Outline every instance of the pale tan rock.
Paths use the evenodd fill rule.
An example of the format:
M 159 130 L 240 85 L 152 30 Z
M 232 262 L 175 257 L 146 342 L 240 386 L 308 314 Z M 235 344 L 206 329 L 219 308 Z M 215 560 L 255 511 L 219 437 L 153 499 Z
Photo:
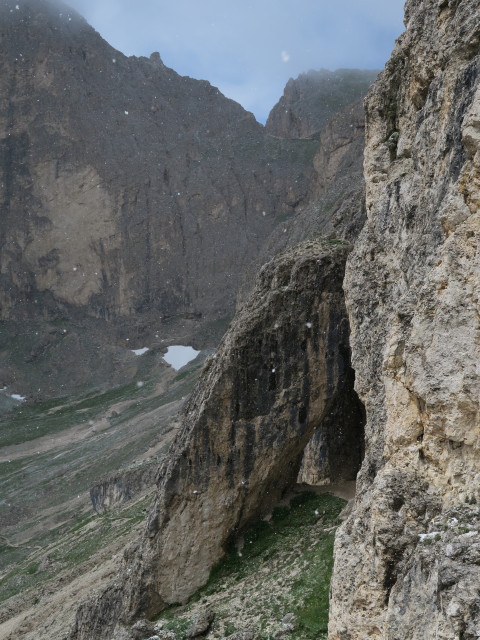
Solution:
M 345 285 L 352 330 L 352 359 L 356 374 L 356 387 L 367 409 L 366 456 L 360 473 L 354 510 L 337 534 L 329 632 L 330 640 L 362 640 L 368 637 L 401 640 L 477 638 L 480 617 L 474 604 L 480 582 L 480 568 L 466 547 L 459 550 L 458 563 L 446 562 L 453 549 L 435 541 L 432 521 L 474 500 L 480 503 L 479 342 L 480 239 L 479 194 L 479 83 L 480 2 L 409 0 L 406 7 L 407 33 L 400 38 L 389 62 L 367 98 L 367 134 L 365 160 L 367 223 L 348 261 Z M 433 532 L 427 555 L 419 534 Z M 444 582 L 436 578 L 448 567 L 449 579 Z M 471 520 L 478 518 L 478 507 L 472 506 Z

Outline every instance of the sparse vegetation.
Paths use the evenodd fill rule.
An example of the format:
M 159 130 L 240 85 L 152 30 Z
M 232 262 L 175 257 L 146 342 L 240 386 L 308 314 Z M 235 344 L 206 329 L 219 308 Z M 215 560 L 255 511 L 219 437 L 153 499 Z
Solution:
M 282 626 L 282 618 L 289 613 L 295 616 L 294 628 L 287 636 L 293 640 L 317 640 L 327 636 L 329 587 L 333 561 L 333 540 L 339 514 L 346 502 L 330 495 L 319 495 L 307 492 L 295 496 L 288 506 L 282 506 L 275 508 L 269 521 L 263 520 L 256 523 L 245 532 L 242 545 L 232 543 L 224 557 L 212 571 L 207 585 L 191 598 L 187 605 L 172 607 L 158 617 L 165 622 L 164 628 L 175 631 L 177 640 L 182 640 L 189 622 L 201 607 L 209 606 L 215 610 L 216 616 L 210 637 L 223 638 L 237 630 L 248 628 L 256 630 L 261 640 L 269 640 Z

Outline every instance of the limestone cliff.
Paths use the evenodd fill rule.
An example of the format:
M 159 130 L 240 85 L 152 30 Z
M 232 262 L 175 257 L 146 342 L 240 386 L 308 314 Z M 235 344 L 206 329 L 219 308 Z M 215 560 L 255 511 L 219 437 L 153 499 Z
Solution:
M 357 388 L 367 411 L 366 455 L 359 477 L 355 509 L 337 536 L 329 638 L 333 640 L 362 640 L 367 637 L 406 640 L 455 639 L 472 640 L 480 636 L 480 541 L 478 504 L 480 500 L 479 325 L 480 56 L 480 3 L 476 0 L 410 0 L 406 6 L 406 34 L 401 37 L 385 70 L 368 96 L 365 164 L 367 223 L 348 261 L 345 287 L 352 332 L 351 341 Z
M 312 197 L 310 202 L 291 219 L 276 227 L 265 242 L 256 261 L 258 268 L 282 250 L 319 235 L 336 237 L 352 243 L 357 239 L 366 219 L 363 168 L 365 125 L 365 119 L 363 101 L 352 104 L 333 116 L 319 134 L 319 146 L 313 160 L 316 173 L 315 183 L 312 187 Z
M 312 70 L 288 81 L 281 99 L 274 107 L 269 115 L 266 125 L 266 129 L 271 135 L 287 138 L 308 138 L 319 134 L 333 116 L 346 107 L 364 97 L 379 71 L 375 70 L 341 69 L 332 72 L 325 69 L 316 71 Z
M 94 511 L 99 514 L 104 513 L 118 505 L 128 501 L 148 490 L 151 490 L 155 485 L 161 461 L 157 458 L 140 463 L 138 463 L 125 470 L 119 470 L 114 474 L 103 479 L 93 486 L 90 490 L 90 498 Z
M 150 324 L 174 316 L 217 318 L 231 313 L 241 272 L 281 217 L 290 216 L 308 194 L 316 142 L 277 140 L 268 135 L 254 117 L 207 82 L 182 77 L 163 65 L 157 53 L 149 58 L 128 58 L 108 45 L 78 14 L 54 0 L 0 1 L 0 201 L 3 215 L 0 221 L 0 319 L 82 317 Z
M 157 499 L 149 517 L 143 538 L 137 547 L 129 550 L 123 575 L 98 597 L 80 608 L 72 639 L 109 638 L 117 625 L 139 615 L 151 616 L 168 604 L 184 600 L 206 582 L 211 568 L 221 556 L 226 545 L 247 525 L 267 512 L 286 489 L 295 482 L 305 446 L 315 430 L 323 425 L 323 445 L 325 472 L 333 479 L 354 477 L 361 459 L 362 423 L 342 413 L 343 421 L 332 418 L 345 397 L 353 393 L 353 375 L 349 367 L 348 327 L 343 300 L 342 281 L 345 260 L 350 247 L 346 243 L 323 240 L 307 242 L 277 257 L 262 269 L 250 299 L 237 316 L 214 357 L 208 361 L 199 384 L 187 404 L 180 433 L 160 474 Z

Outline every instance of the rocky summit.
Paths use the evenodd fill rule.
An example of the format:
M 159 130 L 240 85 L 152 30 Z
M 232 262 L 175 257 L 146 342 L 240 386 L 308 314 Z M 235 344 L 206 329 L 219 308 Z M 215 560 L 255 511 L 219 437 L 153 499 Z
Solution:
M 217 639 L 366 640 L 475 640 L 480 637 L 480 463 L 479 380 L 480 0 L 407 0 L 404 33 L 369 92 L 364 109 L 359 99 L 377 72 L 311 72 L 291 81 L 265 127 L 207 83 L 179 77 L 155 54 L 149 59 L 126 58 L 109 47 L 81 18 L 62 5 L 46 2 L 2 3 L 2 234 L 2 316 L 5 322 L 58 322 L 62 316 L 86 330 L 96 322 L 115 349 L 125 327 L 168 336 L 168 323 L 182 319 L 184 335 L 194 336 L 194 327 L 237 311 L 220 343 L 193 368 L 167 376 L 156 349 L 140 370 L 149 376 L 146 393 L 124 389 L 113 408 L 102 394 L 102 418 L 89 433 L 97 448 L 115 433 L 125 468 L 91 480 L 90 493 L 95 511 L 71 525 L 64 512 L 55 515 L 63 528 L 31 550 L 4 538 L 11 558 L 24 553 L 21 567 L 6 574 L 7 605 L 1 618 L 0 633 L 8 640 L 152 640 Z M 95 416 L 98 395 L 48 410 L 38 422 L 47 434 L 52 415 L 68 415 L 74 437 L 78 410 Z M 144 454 L 151 441 L 138 435 L 157 426 L 154 457 Z M 12 468 L 7 487 L 25 477 L 25 467 Z M 299 496 L 298 482 L 325 486 Z M 351 502 L 344 508 L 340 499 L 323 495 L 327 489 Z M 7 451 L 21 459 L 21 442 Z M 78 467 L 61 471 L 77 481 Z M 134 463 L 122 449 L 136 447 Z

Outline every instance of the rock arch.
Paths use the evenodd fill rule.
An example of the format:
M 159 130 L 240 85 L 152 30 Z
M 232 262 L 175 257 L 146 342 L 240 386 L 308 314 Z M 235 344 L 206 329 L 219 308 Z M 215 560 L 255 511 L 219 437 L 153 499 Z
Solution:
M 99 597 L 79 608 L 73 638 L 108 638 L 118 622 L 128 623 L 136 616 L 153 616 L 168 604 L 185 600 L 207 581 L 211 569 L 221 556 L 228 540 L 253 521 L 263 516 L 296 481 L 303 458 L 302 473 L 313 470 L 312 459 L 320 449 L 323 457 L 318 473 L 338 479 L 354 477 L 361 463 L 363 428 L 363 411 L 353 389 L 354 376 L 349 363 L 349 326 L 345 309 L 342 282 L 349 245 L 323 239 L 304 243 L 278 256 L 262 269 L 251 297 L 238 314 L 215 355 L 207 361 L 200 382 L 186 406 L 180 431 L 159 477 L 157 498 L 151 512 L 141 542 L 127 553 L 124 574 Z M 304 458 L 304 452 L 313 435 L 314 439 Z

